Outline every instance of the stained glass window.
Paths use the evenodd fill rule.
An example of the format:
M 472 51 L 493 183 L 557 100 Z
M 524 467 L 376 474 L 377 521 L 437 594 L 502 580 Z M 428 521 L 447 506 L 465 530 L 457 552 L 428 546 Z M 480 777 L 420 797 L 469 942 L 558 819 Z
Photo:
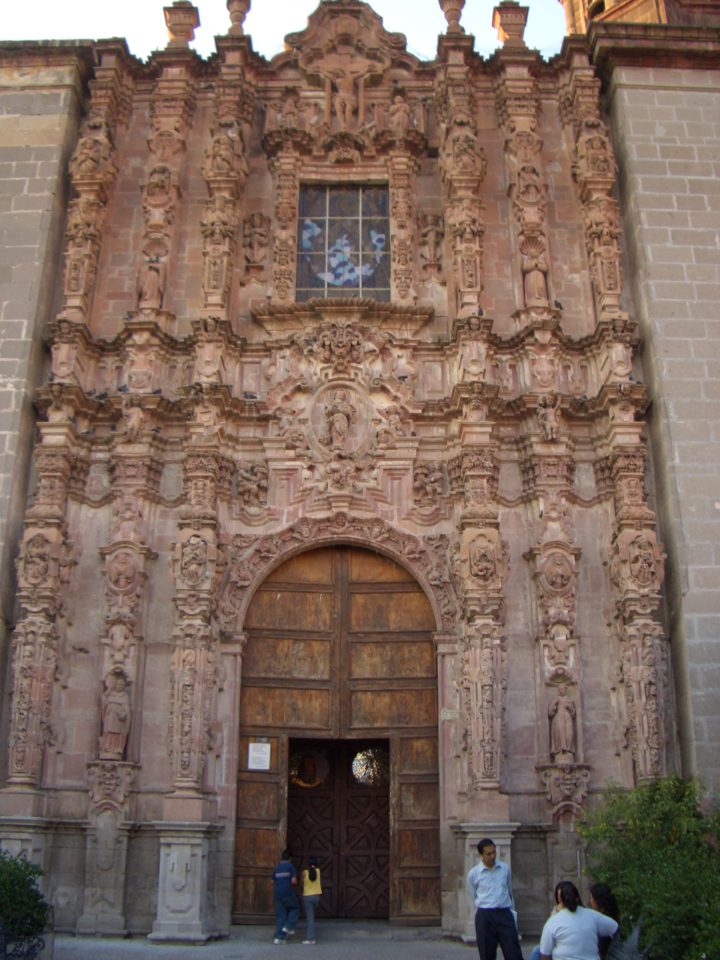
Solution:
M 384 301 L 390 300 L 390 253 L 387 188 L 379 186 L 349 185 L 315 185 L 301 186 L 298 225 L 296 300 L 303 301 L 315 297 L 368 297 Z

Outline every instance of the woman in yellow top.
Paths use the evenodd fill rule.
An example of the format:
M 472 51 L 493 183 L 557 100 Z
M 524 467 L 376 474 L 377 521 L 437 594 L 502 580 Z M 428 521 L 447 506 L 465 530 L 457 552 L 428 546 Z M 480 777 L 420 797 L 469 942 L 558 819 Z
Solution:
M 302 944 L 315 944 L 315 911 L 321 895 L 321 884 L 320 871 L 315 857 L 309 857 L 309 867 L 301 872 L 303 899 L 307 923 L 306 938 Z

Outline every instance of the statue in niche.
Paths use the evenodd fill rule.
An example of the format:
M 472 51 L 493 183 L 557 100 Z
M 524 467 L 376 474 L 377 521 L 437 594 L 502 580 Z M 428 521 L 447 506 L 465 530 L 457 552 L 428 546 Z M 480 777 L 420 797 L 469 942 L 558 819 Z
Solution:
M 157 254 L 145 257 L 138 279 L 138 304 L 139 308 L 160 309 L 163 303 L 166 278 L 166 262 Z
M 120 668 L 115 668 L 105 677 L 102 698 L 102 730 L 99 743 L 99 759 L 123 760 L 130 726 L 130 710 L 129 681 L 124 671 Z
M 638 536 L 630 543 L 629 552 L 629 564 L 631 576 L 643 587 L 650 587 L 656 579 L 656 566 L 655 555 L 651 544 L 646 537 Z
M 270 219 L 260 212 L 253 212 L 244 220 L 243 243 L 247 267 L 257 269 L 264 264 L 270 239 Z
M 300 104 L 300 99 L 297 90 L 289 88 L 285 92 L 285 96 L 282 102 L 279 106 L 278 117 L 278 127 L 282 129 L 301 129 L 303 125 Z
M 550 723 L 550 756 L 556 762 L 573 762 L 577 751 L 576 732 L 576 706 L 574 701 L 567 691 L 567 685 L 559 684 L 557 695 L 552 699 L 548 708 L 548 715 Z
M 195 533 L 187 540 L 182 549 L 181 564 L 181 572 L 186 581 L 191 584 L 198 584 L 204 577 L 207 565 L 208 555 L 208 546 L 206 541 Z
M 413 125 L 413 118 L 411 108 L 402 90 L 396 90 L 393 96 L 393 101 L 388 111 L 388 124 L 392 132 L 398 137 L 403 136 Z
M 525 303 L 526 306 L 548 303 L 547 277 L 548 267 L 545 257 L 544 243 L 541 237 L 525 237 L 521 240 L 520 247 L 522 258 L 522 267 Z
M 471 543 L 469 549 L 469 566 L 471 575 L 476 579 L 486 584 L 492 579 L 495 574 L 495 559 L 493 546 L 491 542 L 484 537 L 476 537 Z
M 443 238 L 443 225 L 442 216 L 438 214 L 425 213 L 420 215 L 420 240 L 419 251 L 421 260 L 426 272 L 439 273 L 441 254 L 441 246 Z
M 214 136 L 208 148 L 205 170 L 205 175 L 209 179 L 215 176 L 232 176 L 235 171 L 235 152 L 232 140 L 226 133 L 220 132 Z
M 326 430 L 320 441 L 342 455 L 346 453 L 350 434 L 350 429 L 357 412 L 349 398 L 348 392 L 344 389 L 338 389 L 334 391 L 332 399 L 327 402 L 324 411 L 326 426 Z
M 533 166 L 526 164 L 521 167 L 518 173 L 517 188 L 518 186 L 518 199 L 522 204 L 530 206 L 536 206 L 543 200 L 543 192 L 540 177 L 537 170 Z
M 38 533 L 29 539 L 25 544 L 23 568 L 24 577 L 26 581 L 35 584 L 39 583 L 48 575 L 50 567 L 50 543 L 43 535 Z
M 557 440 L 559 434 L 560 424 L 560 395 L 554 398 L 550 396 L 544 396 L 539 399 L 537 411 L 541 431 L 545 440 L 549 442 Z

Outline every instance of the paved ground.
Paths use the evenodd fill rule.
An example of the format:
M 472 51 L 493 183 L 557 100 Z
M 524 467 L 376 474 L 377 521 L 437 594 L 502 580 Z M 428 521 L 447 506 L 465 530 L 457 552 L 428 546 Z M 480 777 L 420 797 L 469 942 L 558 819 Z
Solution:
M 321 921 L 317 925 L 317 942 L 315 946 L 303 945 L 304 923 L 299 923 L 297 934 L 285 944 L 277 946 L 272 944 L 273 928 L 261 926 L 233 926 L 230 938 L 197 946 L 153 943 L 142 937 L 119 939 L 55 935 L 53 960 L 174 960 L 276 960 L 289 955 L 299 960 L 303 957 L 348 960 L 477 960 L 476 946 L 442 937 L 439 928 L 393 927 L 384 922 Z M 527 958 L 536 941 L 524 938 L 523 951 Z

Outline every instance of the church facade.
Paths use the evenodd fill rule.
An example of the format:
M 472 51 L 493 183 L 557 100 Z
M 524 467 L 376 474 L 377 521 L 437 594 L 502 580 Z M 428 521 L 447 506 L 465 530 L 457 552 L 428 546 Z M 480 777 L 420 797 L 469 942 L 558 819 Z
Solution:
M 201 941 L 272 915 L 270 870 L 287 843 L 298 862 L 319 856 L 328 915 L 441 925 L 447 935 L 473 936 L 464 879 L 480 837 L 490 835 L 513 870 L 522 932 L 539 931 L 557 879 L 586 883 L 576 821 L 611 780 L 629 787 L 674 772 L 703 776 L 711 794 L 720 788 L 718 393 L 720 30 L 712 3 L 565 3 L 569 37 L 549 63 L 522 40 L 528 9 L 505 0 L 493 12 L 502 47 L 484 60 L 461 25 L 463 0 L 439 0 L 447 22 L 434 62 L 419 61 L 364 1 L 325 0 L 271 62 L 257 55 L 243 27 L 250 0 L 228 0 L 229 29 L 207 62 L 189 49 L 198 11 L 186 0 L 165 8 L 170 42 L 143 64 L 119 41 L 0 44 L 0 180 L 8 202 L 3 208 L 0 512 L 3 692 L 0 844 L 41 864 L 59 930 Z

